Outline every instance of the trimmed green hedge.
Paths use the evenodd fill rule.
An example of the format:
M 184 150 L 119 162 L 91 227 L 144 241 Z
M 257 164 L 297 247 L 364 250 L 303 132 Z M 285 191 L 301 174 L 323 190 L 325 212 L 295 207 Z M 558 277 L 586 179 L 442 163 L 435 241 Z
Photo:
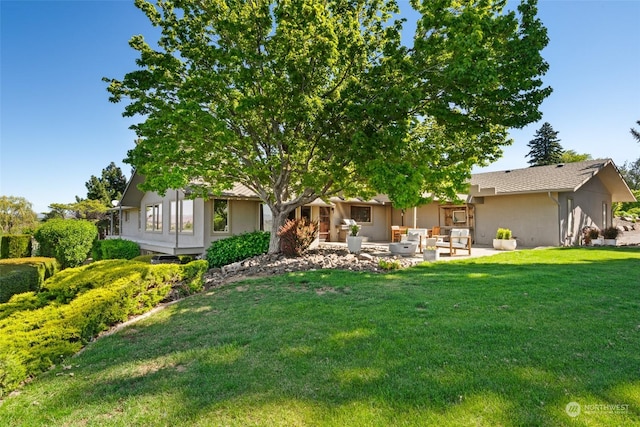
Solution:
M 47 258 L 39 257 L 37 258 L 15 258 L 0 260 L 0 304 L 8 301 L 13 295 L 25 292 L 34 291 L 38 291 L 44 281 L 55 274 L 60 268 L 56 259 L 52 258 Z
M 125 259 L 130 260 L 140 255 L 140 246 L 136 243 L 132 241 L 124 239 L 109 239 L 105 240 L 97 240 L 93 243 L 92 252 L 92 257 L 94 261 L 113 259 Z
M 32 246 L 32 235 L 4 235 L 0 237 L 0 259 L 19 258 L 27 257 L 31 256 Z
M 211 268 L 216 268 L 259 255 L 267 253 L 269 246 L 270 232 L 257 231 L 256 232 L 246 233 L 215 241 L 211 245 L 207 250 L 207 259 Z
M 22 304 L 23 310 L 11 313 L 0 321 L 0 396 L 16 387 L 24 379 L 48 369 L 63 358 L 74 354 L 100 332 L 119 322 L 127 320 L 130 316 L 144 313 L 166 298 L 177 287 L 182 293 L 202 290 L 202 278 L 207 269 L 207 261 L 198 261 L 185 265 L 166 264 L 156 265 L 120 260 L 96 262 L 83 267 L 67 269 L 45 282 L 41 294 L 25 294 L 14 297 L 9 304 Z

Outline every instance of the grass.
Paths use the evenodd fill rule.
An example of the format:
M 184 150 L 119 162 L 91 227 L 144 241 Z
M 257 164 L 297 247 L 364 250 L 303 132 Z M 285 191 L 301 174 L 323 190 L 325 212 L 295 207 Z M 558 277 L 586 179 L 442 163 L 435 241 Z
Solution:
M 0 425 L 7 426 L 228 426 L 400 426 L 564 426 L 640 425 L 640 251 L 631 248 L 530 250 L 461 261 L 430 264 L 382 275 L 332 271 L 315 271 L 240 282 L 181 301 L 110 336 L 94 341 L 83 353 L 62 362 L 0 405 Z M 580 403 L 581 414 L 571 418 L 565 410 L 570 401 Z

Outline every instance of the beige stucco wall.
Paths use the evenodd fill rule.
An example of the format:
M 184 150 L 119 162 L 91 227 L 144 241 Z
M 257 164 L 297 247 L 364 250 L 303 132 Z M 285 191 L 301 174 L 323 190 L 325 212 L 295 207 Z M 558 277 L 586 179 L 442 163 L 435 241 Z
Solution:
M 416 228 L 431 228 L 439 225 L 439 206 L 437 202 L 433 202 L 416 208 L 418 214 L 414 215 L 415 210 L 412 208 L 405 209 L 404 215 L 402 215 L 402 210 L 398 209 L 392 209 L 391 221 L 391 225 L 401 225 L 414 228 L 414 216 L 416 221 Z
M 124 236 L 140 237 L 141 233 L 140 224 L 140 209 L 127 209 L 122 211 L 122 217 L 120 222 L 121 226 L 121 235 Z
M 360 235 L 367 237 L 368 241 L 388 241 L 390 238 L 390 223 L 389 221 L 390 207 L 382 205 L 376 205 L 357 203 L 336 203 L 333 212 L 333 226 L 336 234 L 338 233 L 342 224 L 342 219 L 351 219 L 351 206 L 366 206 L 371 207 L 371 222 L 357 224 L 361 226 Z
M 559 217 L 559 205 L 546 194 L 528 194 L 524 195 L 515 195 L 484 197 L 484 203 L 475 203 L 475 243 L 482 245 L 491 245 L 498 228 L 509 228 L 517 239 L 519 247 L 556 246 L 560 244 Z
M 581 187 L 577 192 L 565 193 L 559 194 L 558 199 L 560 201 L 561 219 L 560 224 L 564 238 L 566 238 L 566 244 L 571 245 L 575 245 L 580 244 L 580 237 L 582 228 L 586 226 L 595 227 L 602 229 L 612 225 L 612 205 L 611 196 L 606 188 L 598 177 L 596 176 Z M 569 221 L 569 199 L 572 199 L 573 211 L 573 220 Z
M 225 232 L 214 232 L 212 227 L 213 219 L 213 200 L 204 201 L 203 217 L 204 231 L 204 244 L 206 250 L 213 241 L 225 238 L 234 235 L 255 231 L 259 229 L 259 216 L 260 202 L 252 200 L 232 200 L 229 200 L 229 231 Z

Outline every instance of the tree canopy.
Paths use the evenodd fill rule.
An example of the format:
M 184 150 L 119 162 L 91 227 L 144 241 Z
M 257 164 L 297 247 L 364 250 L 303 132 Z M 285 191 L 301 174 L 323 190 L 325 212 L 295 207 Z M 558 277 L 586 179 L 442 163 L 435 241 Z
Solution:
M 142 189 L 164 193 L 167 189 L 191 187 L 192 196 L 216 194 L 238 182 L 255 191 L 274 213 L 270 252 L 280 251 L 276 231 L 292 210 L 313 200 L 338 195 L 367 197 L 377 193 L 387 193 L 398 207 L 411 207 L 425 202 L 424 193 L 450 198 L 465 185 L 473 165 L 485 165 L 501 156 L 501 146 L 509 144 L 508 130 L 540 120 L 539 105 L 552 91 L 540 81 L 549 66 L 539 54 L 548 42 L 545 28 L 537 18 L 536 0 L 524 0 L 515 11 L 505 11 L 506 0 L 411 0 L 411 6 L 419 13 L 412 45 L 401 42 L 401 12 L 394 0 L 326 0 L 238 1 L 136 0 L 136 4 L 162 33 L 154 48 L 140 35 L 132 37 L 129 45 L 139 52 L 138 70 L 127 73 L 123 79 L 106 79 L 113 103 L 128 99 L 123 115 L 142 118 L 133 128 L 140 138 L 125 160 L 146 178 Z
M 0 196 L 0 234 L 17 234 L 33 232 L 38 224 L 37 214 L 33 210 L 31 202 L 22 197 L 10 196 Z
M 587 153 L 578 154 L 575 150 L 566 150 L 561 153 L 560 159 L 560 163 L 566 163 L 581 162 L 583 161 L 592 160 L 592 156 Z
M 531 149 L 526 156 L 532 159 L 527 162 L 532 166 L 539 166 L 556 164 L 562 162 L 562 158 L 564 151 L 560 144 L 560 140 L 557 136 L 559 132 L 554 130 L 552 126 L 546 121 L 535 134 L 535 138 L 528 143 L 528 145 Z

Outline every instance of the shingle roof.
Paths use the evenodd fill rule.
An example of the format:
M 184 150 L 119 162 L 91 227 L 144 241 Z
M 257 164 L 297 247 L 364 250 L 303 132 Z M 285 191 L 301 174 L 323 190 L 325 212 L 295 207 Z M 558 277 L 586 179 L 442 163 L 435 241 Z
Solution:
M 471 178 L 470 195 L 476 197 L 498 195 L 538 193 L 543 192 L 562 192 L 575 191 L 596 175 L 600 174 L 602 181 L 614 197 L 614 201 L 626 201 L 633 196 L 610 158 L 571 163 L 533 167 L 511 170 L 473 174 Z

